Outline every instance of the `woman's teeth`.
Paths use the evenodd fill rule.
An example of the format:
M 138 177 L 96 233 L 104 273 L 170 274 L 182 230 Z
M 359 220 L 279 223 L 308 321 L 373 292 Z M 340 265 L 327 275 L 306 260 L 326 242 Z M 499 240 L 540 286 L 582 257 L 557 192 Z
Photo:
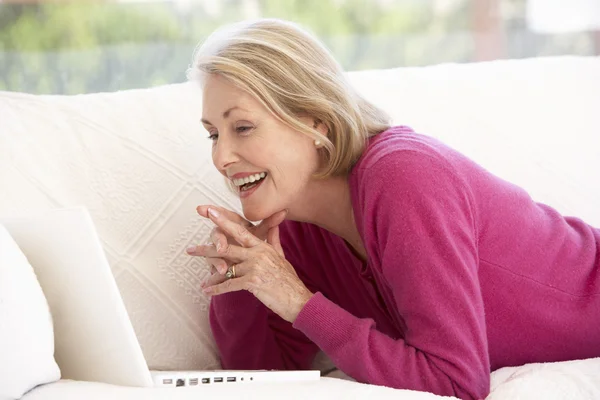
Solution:
M 240 187 L 248 184 L 257 182 L 266 177 L 266 172 L 261 172 L 263 173 L 259 173 L 242 178 L 238 179 L 234 179 L 233 182 L 235 186 Z M 243 188 L 247 190 L 249 188 Z M 250 185 L 253 186 L 255 185 Z

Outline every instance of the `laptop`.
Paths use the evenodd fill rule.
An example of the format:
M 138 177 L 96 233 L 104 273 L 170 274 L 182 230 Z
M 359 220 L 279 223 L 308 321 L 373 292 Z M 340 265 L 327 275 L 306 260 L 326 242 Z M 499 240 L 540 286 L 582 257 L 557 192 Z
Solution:
M 321 371 L 150 371 L 148 367 L 92 220 L 87 210 L 82 207 L 56 210 L 33 216 L 0 218 L 0 220 L 16 241 L 34 269 L 49 304 L 54 323 L 55 343 L 55 358 L 60 367 L 63 379 L 100 382 L 124 386 L 143 387 L 183 387 L 219 384 L 247 384 L 257 382 L 319 380 Z

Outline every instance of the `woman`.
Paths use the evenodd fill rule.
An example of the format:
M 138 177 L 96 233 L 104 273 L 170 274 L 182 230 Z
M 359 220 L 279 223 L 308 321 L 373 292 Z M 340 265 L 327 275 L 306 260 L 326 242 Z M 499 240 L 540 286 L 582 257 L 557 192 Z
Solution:
M 489 392 L 490 372 L 501 367 L 600 356 L 600 231 L 575 218 L 563 217 L 550 207 L 534 202 L 523 190 L 500 179 L 442 143 L 404 127 L 390 127 L 386 114 L 362 98 L 348 83 L 341 68 L 317 40 L 293 24 L 276 20 L 261 20 L 213 35 L 198 51 L 190 72 L 203 86 L 203 123 L 213 143 L 213 164 L 239 192 L 245 218 L 211 204 L 198 207 L 199 214 L 217 224 L 211 243 L 189 249 L 189 254 L 206 257 L 214 269 L 203 290 L 211 297 L 210 321 L 225 369 L 308 369 L 318 349 L 323 350 L 341 370 L 361 382 L 470 398 L 484 398 Z M 264 221 L 255 227 L 246 220 Z

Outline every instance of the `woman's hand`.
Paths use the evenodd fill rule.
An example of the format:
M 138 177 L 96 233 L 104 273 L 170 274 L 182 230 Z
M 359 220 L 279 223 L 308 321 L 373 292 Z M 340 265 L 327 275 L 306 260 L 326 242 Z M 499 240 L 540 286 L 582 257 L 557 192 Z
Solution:
M 235 264 L 235 278 L 224 280 L 220 278 L 221 282 L 207 285 L 203 291 L 208 295 L 219 295 L 225 293 L 242 290 L 248 290 L 264 304 L 282 318 L 293 323 L 297 316 L 304 306 L 313 295 L 300 280 L 293 267 L 285 258 L 280 244 L 278 224 L 267 231 L 266 243 L 249 231 L 247 227 L 233 221 L 213 207 L 209 207 L 207 211 L 208 217 L 221 229 L 222 233 L 236 241 L 239 245 L 230 243 L 224 248 L 213 245 L 198 246 L 191 254 L 211 258 L 220 258 Z
M 197 213 L 205 218 L 209 218 L 208 211 L 209 207 L 215 209 L 219 213 L 226 216 L 229 219 L 245 227 L 255 236 L 262 240 L 266 240 L 268 231 L 272 228 L 277 226 L 283 222 L 287 214 L 286 210 L 278 212 L 265 219 L 260 224 L 255 225 L 238 214 L 227 209 L 214 206 L 202 205 L 197 207 Z M 206 260 L 210 267 L 210 276 L 202 285 L 202 287 L 211 286 L 218 283 L 222 283 L 226 279 L 224 275 L 230 265 L 225 259 L 221 258 L 206 257 Z M 240 245 L 235 240 L 225 234 L 217 225 L 211 232 L 210 236 L 210 240 L 207 244 L 216 246 L 217 252 L 226 252 L 229 244 Z M 188 253 L 193 255 L 194 247 L 188 249 Z

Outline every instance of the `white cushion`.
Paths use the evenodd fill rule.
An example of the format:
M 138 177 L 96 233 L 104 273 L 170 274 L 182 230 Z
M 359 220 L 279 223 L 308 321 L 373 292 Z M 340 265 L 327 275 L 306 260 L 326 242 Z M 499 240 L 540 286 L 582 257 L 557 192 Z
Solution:
M 17 399 L 36 386 L 60 379 L 60 371 L 54 357 L 54 338 L 52 320 L 46 299 L 33 270 L 27 259 L 4 226 L 0 224 L 0 400 Z
M 44 292 L 54 319 L 55 357 L 65 379 L 91 381 L 130 386 L 152 386 L 152 380 L 135 334 L 129 322 L 128 316 L 88 211 L 81 207 L 62 209 L 19 217 L 0 218 L 0 223 L 4 225 L 21 248 L 33 267 Z

